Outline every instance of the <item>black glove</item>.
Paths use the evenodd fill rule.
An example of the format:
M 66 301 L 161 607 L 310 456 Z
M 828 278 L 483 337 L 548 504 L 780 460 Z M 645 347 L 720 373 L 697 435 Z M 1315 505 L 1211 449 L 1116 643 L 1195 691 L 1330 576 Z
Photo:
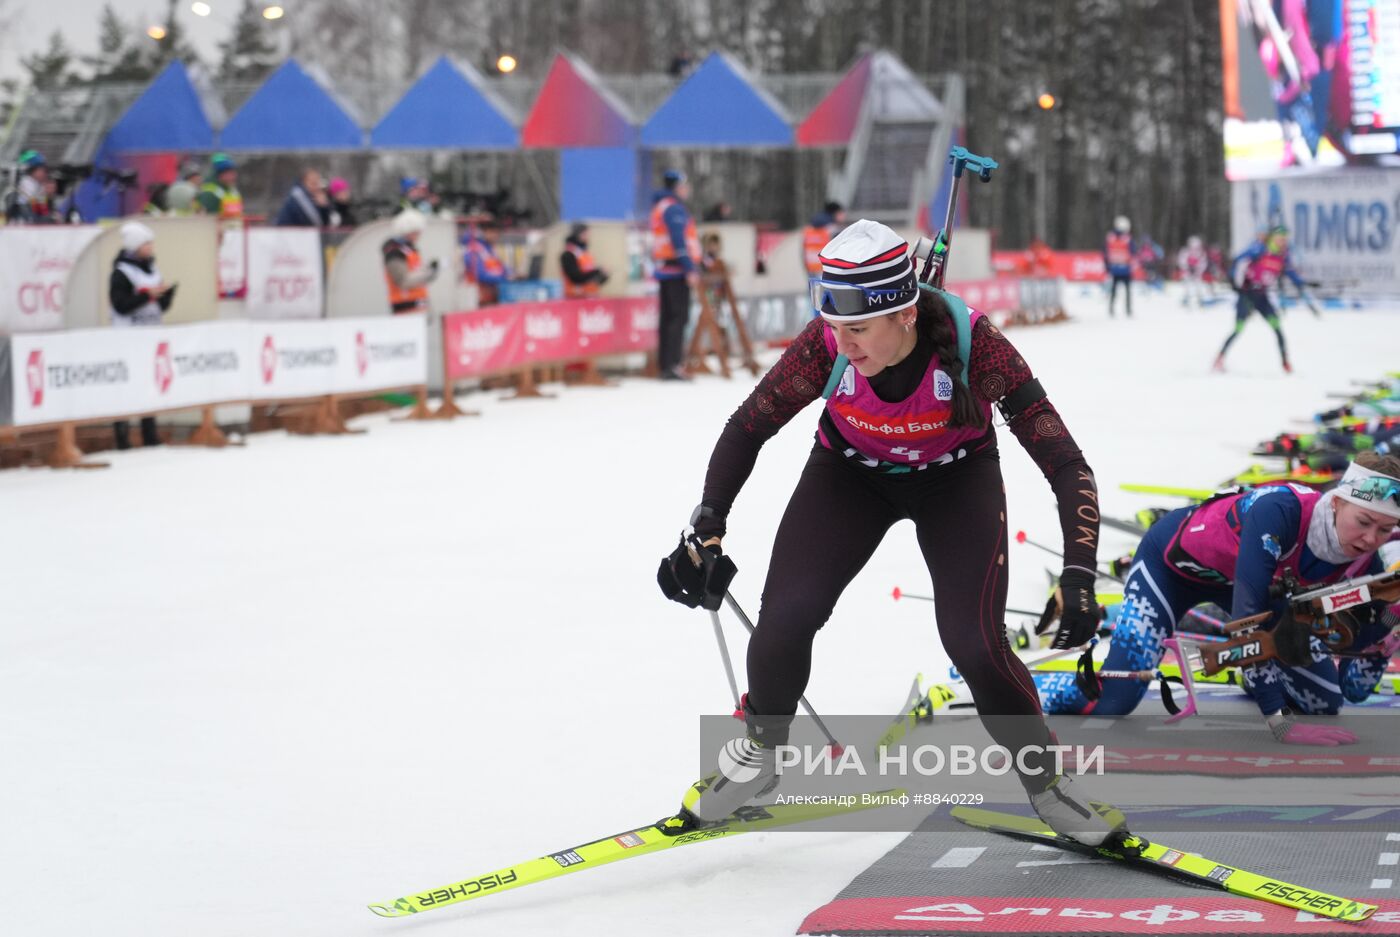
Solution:
M 435 273 L 437 272 L 440 266 L 440 260 L 436 259 L 431 260 L 428 266 L 431 271 Z
M 699 537 L 693 533 L 688 537 L 682 534 L 677 549 L 662 559 L 657 576 L 658 584 L 667 598 L 692 608 L 699 606 L 711 611 L 718 610 L 737 571 L 737 567 L 730 558 L 724 555 L 718 543 L 703 547 Z
M 1097 578 L 1092 574 L 1078 569 L 1070 569 L 1062 573 L 1057 589 L 1048 602 L 1036 629 L 1037 634 L 1044 633 L 1058 617 L 1059 626 L 1052 644 L 1053 649 L 1066 649 L 1081 646 L 1096 634 L 1101 619 L 1094 589 Z

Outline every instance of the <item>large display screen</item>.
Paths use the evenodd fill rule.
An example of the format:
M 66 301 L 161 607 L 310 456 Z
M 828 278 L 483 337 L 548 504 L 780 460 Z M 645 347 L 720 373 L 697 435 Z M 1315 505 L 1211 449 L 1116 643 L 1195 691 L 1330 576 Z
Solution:
M 1400 165 L 1400 0 L 1220 0 L 1224 74 L 1224 135 L 1227 177 L 1233 180 L 1267 178 L 1352 165 Z

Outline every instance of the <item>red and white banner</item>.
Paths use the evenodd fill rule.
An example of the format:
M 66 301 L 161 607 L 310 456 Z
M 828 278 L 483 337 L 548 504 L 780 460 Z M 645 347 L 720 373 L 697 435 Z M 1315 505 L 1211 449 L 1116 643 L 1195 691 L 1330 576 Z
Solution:
M 993 251 L 992 256 L 992 266 L 999 274 L 1057 278 L 1072 281 L 1099 281 L 1105 278 L 1106 270 L 1102 253 L 1094 251 L 1046 251 L 1036 252 L 1025 251 Z M 1141 278 L 1141 270 L 1135 270 L 1135 275 Z
M 0 413 L 0 423 L 19 425 L 90 421 L 224 402 L 283 399 L 364 392 L 425 384 L 427 376 L 426 316 L 414 315 L 364 319 L 321 320 L 314 322 L 219 322 L 145 328 L 76 330 L 10 336 L 10 414 Z
M 0 226 L 0 334 L 61 329 L 63 325 L 64 286 L 71 270 L 80 253 L 99 235 L 102 229 L 93 225 L 77 226 L 56 225 L 52 226 Z
M 218 252 L 218 286 L 220 298 L 243 298 L 247 293 L 247 226 L 240 220 L 220 221 Z
M 257 227 L 247 231 L 247 314 L 254 319 L 315 319 L 321 317 L 324 300 L 322 249 L 319 230 L 312 228 L 280 227 Z
M 969 306 L 985 313 L 1015 311 L 1021 308 L 1022 302 L 1021 281 L 1015 278 L 1004 277 L 991 279 L 950 282 L 946 286 L 947 290 L 956 294 Z
M 837 899 L 809 915 L 797 932 L 801 934 L 852 933 L 977 933 L 1094 934 L 1271 935 L 1333 933 L 1400 934 L 1400 904 L 1388 900 L 1364 925 L 1346 924 L 1311 913 L 1226 894 L 1214 895 L 1175 894 L 1169 897 L 1104 898 L 945 896 L 876 897 Z
M 443 325 L 448 379 L 465 378 L 537 363 L 555 362 L 654 349 L 657 343 L 658 311 L 655 297 L 563 300 L 486 307 L 475 311 L 445 315 Z

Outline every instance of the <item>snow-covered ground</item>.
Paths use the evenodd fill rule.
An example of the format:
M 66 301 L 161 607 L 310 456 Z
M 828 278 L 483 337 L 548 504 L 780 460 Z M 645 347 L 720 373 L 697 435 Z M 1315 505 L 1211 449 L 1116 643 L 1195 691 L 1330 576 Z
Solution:
M 130 451 L 102 472 L 11 471 L 0 474 L 0 569 L 5 570 L 0 635 L 0 866 L 7 934 L 159 937 L 418 933 L 516 935 L 786 934 L 899 839 L 897 834 L 760 834 L 641 859 L 396 922 L 377 919 L 364 907 L 636 826 L 670 812 L 699 769 L 696 714 L 726 712 L 730 702 L 706 616 L 664 601 L 653 577 L 697 500 L 709 451 L 724 420 L 751 386 L 747 376 L 678 385 L 631 380 L 613 389 L 568 389 L 552 400 L 515 402 L 472 396 L 485 417 L 446 424 L 359 420 L 369 433 L 335 439 L 256 435 L 245 449 Z M 1036 371 L 1097 472 L 1105 512 L 1122 515 L 1159 500 L 1119 492 L 1121 481 L 1209 487 L 1249 464 L 1248 447 L 1329 404 L 1327 394 L 1400 365 L 1400 308 L 1289 314 L 1285 325 L 1296 373 L 1282 374 L 1272 334 L 1257 317 L 1235 344 L 1226 375 L 1208 369 L 1234 318 L 1229 304 L 1188 312 L 1172 294 L 1138 294 L 1138 318 L 1108 320 L 1100 293 L 1070 287 L 1071 323 L 1008 332 Z M 891 601 L 890 589 L 929 590 L 909 524 L 898 526 L 848 591 L 819 640 L 809 697 L 822 712 L 889 712 L 917 668 L 936 675 L 946 666 L 927 603 Z M 815 406 L 768 445 L 732 516 L 726 546 L 740 566 L 734 594 L 755 615 L 772 536 L 812 438 Z M 1050 490 L 1009 432 L 1001 434 L 1012 527 L 1050 544 L 1059 542 Z M 1043 604 L 1046 556 L 1013 544 L 1011 605 Z M 1131 543 L 1106 531 L 1104 555 Z

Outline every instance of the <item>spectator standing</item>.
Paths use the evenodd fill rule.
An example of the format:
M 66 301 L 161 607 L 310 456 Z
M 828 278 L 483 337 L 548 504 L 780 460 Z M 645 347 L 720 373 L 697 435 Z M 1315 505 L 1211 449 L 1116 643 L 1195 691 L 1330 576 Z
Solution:
M 5 207 L 6 220 L 13 223 L 30 224 L 52 224 L 61 221 L 54 210 L 53 195 L 55 188 L 44 156 L 36 150 L 27 150 L 19 155 L 18 164 L 21 174 L 14 191 Z
M 426 312 L 428 308 L 428 284 L 435 279 L 439 271 L 439 262 L 435 259 L 425 265 L 416 243 L 426 224 L 426 218 L 418 210 L 410 209 L 401 212 L 392 219 L 391 226 L 392 237 L 382 245 L 386 282 L 392 314 Z
M 175 283 L 167 284 L 155 265 L 154 233 L 149 227 L 138 222 L 128 222 L 120 228 L 121 250 L 114 261 L 109 283 L 109 301 L 112 327 L 134 327 L 159 325 L 163 315 L 170 307 L 175 293 Z M 160 445 L 155 418 L 151 415 L 140 419 L 143 446 Z M 117 449 L 130 449 L 129 422 L 121 419 L 112 425 Z
M 320 171 L 307 167 L 298 182 L 290 190 L 274 222 L 278 226 L 327 227 L 331 226 L 331 206 Z
M 698 284 L 698 269 L 701 251 L 694 219 L 685 203 L 690 194 L 690 187 L 683 172 L 673 169 L 663 174 L 663 188 L 655 193 L 650 219 L 651 248 L 654 272 L 659 288 L 658 369 L 661 380 L 688 380 L 681 369 L 685 331 L 689 321 L 692 285 Z
M 237 187 L 238 174 L 236 164 L 225 153 L 215 153 L 211 159 L 211 170 L 215 180 L 203 184 L 198 197 L 198 201 L 204 213 L 225 220 L 242 218 L 244 211 L 242 196 Z
M 608 280 L 609 274 L 597 265 L 589 250 L 588 243 L 588 225 L 576 222 L 571 228 L 560 259 L 564 282 L 564 293 L 567 298 L 585 298 L 596 296 L 602 284 Z
M 498 289 L 500 284 L 510 279 L 509 270 L 496 254 L 494 245 L 500 233 L 493 222 L 478 224 L 469 225 L 461 237 L 465 280 L 477 285 L 479 293 L 478 304 L 484 306 L 495 304 L 498 300 Z
M 844 225 L 845 216 L 844 207 L 839 203 L 830 200 L 824 206 L 822 210 L 813 215 L 803 233 L 804 264 L 809 277 L 822 278 L 822 265 L 819 253 Z
M 332 227 L 345 228 L 355 227 L 358 223 L 355 213 L 350 186 L 347 180 L 339 176 L 331 179 L 327 189 L 330 201 L 331 218 L 330 223 Z

